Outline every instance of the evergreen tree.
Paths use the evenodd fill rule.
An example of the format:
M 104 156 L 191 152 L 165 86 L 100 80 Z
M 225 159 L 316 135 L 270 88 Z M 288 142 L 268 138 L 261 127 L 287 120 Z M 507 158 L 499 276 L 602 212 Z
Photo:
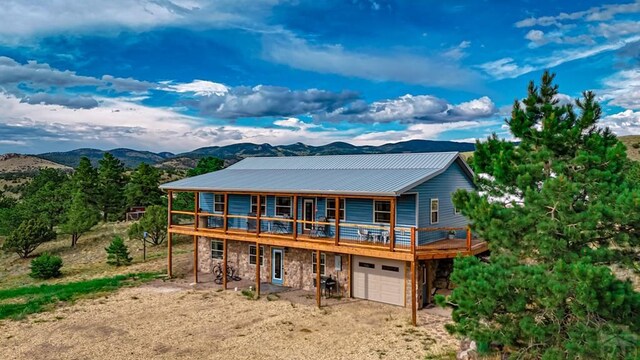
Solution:
M 624 147 L 610 131 L 596 126 L 602 112 L 592 92 L 585 92 L 575 105 L 560 105 L 556 99 L 558 87 L 553 84 L 554 76 L 545 71 L 540 87 L 530 84 L 527 98 L 521 103 L 516 101 L 507 125 L 519 144 L 500 140 L 494 135 L 485 142 L 478 142 L 471 164 L 475 171 L 478 192 L 460 190 L 454 196 L 454 204 L 471 220 L 474 232 L 488 242 L 491 254 L 489 263 L 474 257 L 456 258 L 452 281 L 458 285 L 446 302 L 453 306 L 453 324 L 448 326 L 449 331 L 469 337 L 479 342 L 479 349 L 501 348 L 514 358 L 571 359 L 637 359 L 640 324 L 640 294 L 634 291 L 629 280 L 622 281 L 615 277 L 608 265 L 615 263 L 625 265 L 637 261 L 640 230 L 640 188 L 626 176 L 630 166 Z M 440 296 L 437 300 L 442 305 L 445 300 Z
M 60 228 L 62 232 L 71 235 L 71 247 L 75 247 L 80 236 L 88 231 L 97 224 L 100 218 L 99 212 L 88 200 L 82 191 L 78 190 L 73 195 L 70 206 L 65 214 L 65 219 Z
M 99 162 L 98 175 L 98 201 L 99 207 L 103 214 L 103 220 L 107 221 L 113 218 L 119 218 L 123 215 L 125 208 L 124 188 L 126 184 L 126 179 L 124 173 L 124 164 L 107 151 Z
M 125 194 L 128 206 L 143 206 L 158 205 L 162 203 L 162 192 L 159 188 L 160 182 L 160 172 L 154 167 L 144 163 L 141 163 L 131 175 L 129 182 L 126 187 Z
M 129 265 L 133 259 L 129 255 L 129 251 L 122 238 L 116 235 L 112 241 L 109 246 L 105 249 L 108 255 L 107 258 L 107 263 L 111 265 L 119 266 L 124 265 Z
M 129 239 L 137 239 L 153 245 L 159 245 L 163 243 L 167 234 L 168 211 L 165 207 L 155 205 L 147 208 L 142 219 L 137 223 L 132 224 L 128 232 Z M 144 233 L 147 232 L 147 236 L 145 240 Z
M 48 224 L 38 219 L 31 219 L 21 223 L 6 239 L 1 248 L 6 252 L 15 252 L 22 258 L 26 258 L 41 244 L 56 239 L 56 233 L 48 228 Z
M 97 206 L 97 196 L 99 192 L 98 183 L 98 170 L 92 166 L 90 159 L 86 157 L 82 157 L 79 162 L 79 164 L 72 177 L 72 186 L 74 191 L 80 191 L 88 202 L 94 206 Z
M 69 195 L 69 176 L 65 172 L 55 169 L 45 168 L 40 170 L 31 182 L 24 189 L 21 200 L 17 207 L 15 214 L 17 221 L 21 222 L 28 219 L 37 218 L 48 225 L 50 229 L 59 224 L 62 219 L 65 209 L 68 205 L 70 199 Z

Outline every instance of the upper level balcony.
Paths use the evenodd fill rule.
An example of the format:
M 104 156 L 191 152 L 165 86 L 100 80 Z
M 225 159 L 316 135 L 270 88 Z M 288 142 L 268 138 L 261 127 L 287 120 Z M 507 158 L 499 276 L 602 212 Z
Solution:
M 245 241 L 272 241 L 294 247 L 314 248 L 314 244 L 326 244 L 346 252 L 350 249 L 368 249 L 406 254 L 419 258 L 441 258 L 475 254 L 487 250 L 486 242 L 477 239 L 465 223 L 454 226 L 435 225 L 421 227 L 417 194 L 398 197 L 365 197 L 338 195 L 254 194 L 191 192 L 182 194 L 183 199 L 192 199 L 193 209 L 175 207 L 176 201 L 170 201 L 169 228 L 170 232 L 231 239 Z M 175 193 L 171 193 L 170 199 L 174 198 Z

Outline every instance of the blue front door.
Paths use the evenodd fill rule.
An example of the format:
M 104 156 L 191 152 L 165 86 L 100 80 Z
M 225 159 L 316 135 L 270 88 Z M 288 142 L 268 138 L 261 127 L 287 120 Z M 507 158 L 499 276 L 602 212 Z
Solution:
M 283 256 L 284 254 L 283 249 L 276 248 L 272 248 L 272 262 L 271 260 L 272 268 L 272 283 L 278 285 L 283 285 L 283 272 L 284 274 L 283 267 L 284 269 L 283 262 Z

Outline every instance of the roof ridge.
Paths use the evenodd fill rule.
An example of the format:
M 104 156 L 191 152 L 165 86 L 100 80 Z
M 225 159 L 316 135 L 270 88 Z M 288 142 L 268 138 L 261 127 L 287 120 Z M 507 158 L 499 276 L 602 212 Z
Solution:
M 444 154 L 459 154 L 459 151 L 444 151 L 440 152 L 413 152 L 391 153 L 373 153 L 351 154 L 337 154 L 315 155 L 304 155 L 282 156 L 249 156 L 242 159 L 241 161 L 248 159 L 275 159 L 298 158 L 309 157 L 309 158 L 332 157 L 352 157 L 367 156 L 388 155 L 392 155 L 396 156 L 403 155 L 421 155 Z

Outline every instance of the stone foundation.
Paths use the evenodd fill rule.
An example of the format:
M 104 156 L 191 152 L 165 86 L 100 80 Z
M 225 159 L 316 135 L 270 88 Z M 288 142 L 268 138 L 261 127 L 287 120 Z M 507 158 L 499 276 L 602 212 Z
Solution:
M 313 273 L 312 264 L 312 250 L 300 249 L 285 247 L 284 256 L 284 269 L 283 286 L 311 290 L 315 289 L 316 277 Z M 350 267 L 348 254 L 324 253 L 326 257 L 325 272 L 322 276 L 330 276 L 338 281 L 337 296 L 350 297 L 349 282 L 349 273 Z M 255 264 L 249 264 L 249 247 L 250 243 L 230 240 L 227 243 L 228 249 L 227 253 L 229 265 L 235 268 L 241 278 L 255 281 Z M 215 264 L 222 261 L 222 259 L 212 259 L 211 244 L 212 238 L 200 237 L 198 241 L 198 268 L 200 272 L 210 273 Z M 271 282 L 271 246 L 262 245 L 264 250 L 263 263 L 260 269 L 260 277 L 262 282 Z M 335 271 L 336 256 L 341 256 L 342 271 Z

